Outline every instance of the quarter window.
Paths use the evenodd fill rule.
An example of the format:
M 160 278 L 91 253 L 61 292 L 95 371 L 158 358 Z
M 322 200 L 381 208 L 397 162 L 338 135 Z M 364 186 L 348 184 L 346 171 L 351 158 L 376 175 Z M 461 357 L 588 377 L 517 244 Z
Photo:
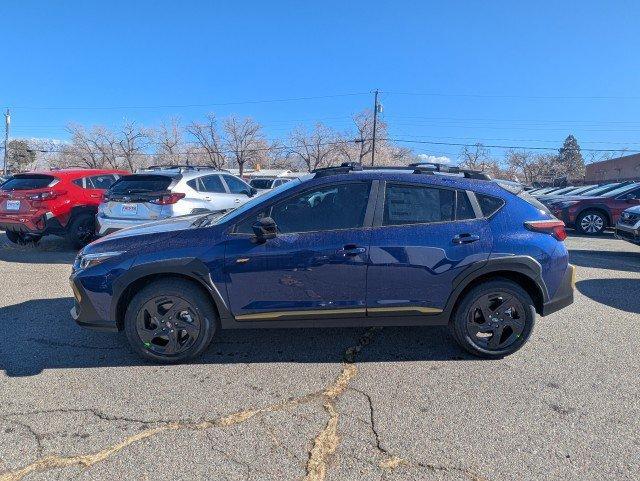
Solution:
M 383 225 L 401 225 L 449 221 L 453 220 L 454 210 L 454 195 L 455 191 L 451 190 L 432 187 L 410 185 L 388 184 L 386 190 L 385 196 Z
M 503 199 L 483 194 L 475 193 L 482 212 L 485 217 L 489 217 L 500 209 L 504 203 Z

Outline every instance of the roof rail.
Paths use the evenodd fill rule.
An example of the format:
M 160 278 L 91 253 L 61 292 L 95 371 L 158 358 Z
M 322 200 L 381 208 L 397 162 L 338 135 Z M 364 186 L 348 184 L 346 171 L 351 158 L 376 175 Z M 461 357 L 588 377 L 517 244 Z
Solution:
M 451 174 L 461 174 L 466 178 L 480 180 L 491 180 L 490 176 L 484 172 L 436 163 L 414 163 L 402 166 L 372 166 L 363 167 L 362 164 L 355 162 L 345 162 L 339 166 L 327 167 L 313 170 L 317 177 L 346 173 L 353 171 L 370 170 L 410 170 L 416 174 L 432 174 L 436 173 Z
M 327 167 L 315 169 L 310 172 L 316 174 L 316 178 L 320 177 L 325 176 L 343 173 L 347 173 L 353 171 L 358 171 L 363 170 L 361 163 L 356 162 L 345 162 L 338 166 Z

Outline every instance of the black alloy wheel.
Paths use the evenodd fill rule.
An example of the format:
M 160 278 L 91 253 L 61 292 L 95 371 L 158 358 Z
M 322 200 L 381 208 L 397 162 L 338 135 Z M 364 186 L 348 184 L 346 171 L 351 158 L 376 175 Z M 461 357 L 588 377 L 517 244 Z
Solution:
M 528 339 L 534 326 L 536 313 L 534 303 L 528 292 L 519 284 L 504 278 L 497 278 L 479 284 L 467 292 L 456 307 L 449 324 L 450 332 L 458 344 L 473 355 L 489 358 L 500 358 L 513 353 L 522 347 Z
M 473 342 L 484 349 L 495 351 L 506 349 L 522 335 L 525 327 L 525 309 L 522 303 L 513 295 L 503 292 L 497 291 L 482 296 L 473 303 L 468 313 L 467 322 L 467 333 Z
M 191 359 L 202 353 L 209 345 L 217 329 L 218 318 L 210 295 L 195 282 L 179 278 L 168 277 L 150 283 L 141 289 L 130 301 L 125 314 L 124 325 L 128 340 L 134 351 L 143 357 L 162 363 L 177 363 Z

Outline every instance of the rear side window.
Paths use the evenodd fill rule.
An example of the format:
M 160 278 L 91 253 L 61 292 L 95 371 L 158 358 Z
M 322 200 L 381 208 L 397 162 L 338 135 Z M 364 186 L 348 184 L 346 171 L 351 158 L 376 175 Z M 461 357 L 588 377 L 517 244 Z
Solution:
M 227 184 L 231 193 L 244 193 L 248 190 L 247 186 L 244 182 L 237 178 L 230 175 L 224 175 L 224 179 Z
M 470 202 L 466 192 L 461 191 L 457 191 L 456 216 L 456 220 L 463 220 L 474 219 L 476 218 L 475 213 Z
M 86 178 L 86 187 L 90 189 L 102 189 L 104 190 L 109 189 L 116 179 L 114 175 L 106 174 L 102 175 L 98 175 Z
M 400 225 L 449 221 L 453 220 L 454 214 L 454 199 L 455 191 L 432 187 L 395 184 L 388 184 L 386 189 L 384 210 L 383 225 Z
M 110 192 L 116 194 L 124 194 L 150 192 L 159 192 L 166 191 L 173 179 L 169 176 L 149 175 L 133 175 L 123 177 L 116 182 L 111 187 Z
M 205 176 L 200 179 L 201 190 L 205 192 L 216 193 L 224 193 L 226 192 L 222 182 L 219 175 L 211 175 L 209 176 Z
M 55 177 L 47 175 L 31 174 L 33 175 L 19 175 L 12 178 L 2 185 L 2 190 L 28 190 L 45 188 L 51 186 L 56 181 Z
M 504 205 L 504 201 L 500 198 L 482 194 L 475 193 L 482 212 L 485 217 L 489 217 L 495 213 Z

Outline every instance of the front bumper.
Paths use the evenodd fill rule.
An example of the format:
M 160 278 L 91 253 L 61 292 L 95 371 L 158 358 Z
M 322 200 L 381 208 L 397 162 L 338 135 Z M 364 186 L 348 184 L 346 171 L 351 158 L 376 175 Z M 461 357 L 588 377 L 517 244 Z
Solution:
M 546 316 L 563 308 L 568 306 L 573 303 L 574 299 L 575 277 L 576 273 L 575 266 L 568 264 L 567 268 L 560 285 L 557 290 L 553 298 L 543 304 L 541 316 Z
M 640 223 L 632 226 L 624 224 L 618 222 L 615 227 L 615 237 L 619 239 L 627 241 L 635 244 L 640 245 Z
M 117 324 L 115 320 L 111 321 L 105 320 L 103 315 L 98 314 L 96 307 L 92 303 L 81 283 L 72 275 L 70 279 L 71 286 L 74 296 L 74 305 L 70 312 L 72 318 L 78 325 L 95 330 L 113 332 L 118 330 Z

